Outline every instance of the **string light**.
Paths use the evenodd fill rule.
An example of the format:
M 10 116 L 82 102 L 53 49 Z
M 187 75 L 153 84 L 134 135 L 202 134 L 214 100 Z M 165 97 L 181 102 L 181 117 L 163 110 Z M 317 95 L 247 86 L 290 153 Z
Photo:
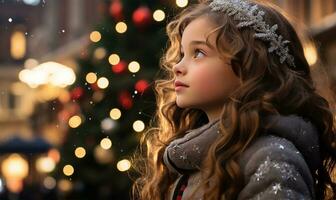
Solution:
M 142 122 L 144 121 L 138 120 L 133 123 L 133 128 L 136 132 L 140 132 L 144 130 L 145 126 L 146 125 Z
M 100 145 L 102 148 L 106 150 L 111 148 L 112 144 L 112 142 L 109 138 L 105 138 L 101 140 Z
M 130 169 L 131 165 L 130 161 L 126 159 L 124 159 L 122 160 L 117 163 L 117 169 L 122 172 L 124 171 L 128 171 L 126 170 Z
M 163 11 L 159 9 L 157 10 L 155 10 L 153 14 L 153 18 L 154 20 L 159 22 L 164 20 L 165 19 L 165 15 L 164 11 Z
M 109 83 L 108 79 L 104 77 L 102 77 L 98 79 L 97 84 L 99 88 L 104 89 L 108 87 Z
M 115 65 L 119 63 L 120 61 L 120 57 L 116 54 L 111 54 L 109 57 L 109 62 L 111 65 Z
M 65 165 L 63 169 L 63 173 L 67 176 L 71 176 L 74 172 L 74 169 L 72 165 Z
M 122 22 L 118 22 L 115 27 L 115 28 L 118 33 L 125 33 L 127 31 L 127 27 L 126 23 Z
M 94 32 L 91 32 L 90 36 L 90 40 L 93 42 L 99 42 L 101 40 L 101 36 L 100 32 L 96 31 L 92 31 Z
M 128 70 L 133 73 L 135 73 L 139 71 L 140 69 L 140 64 L 138 62 L 134 61 L 133 61 L 131 62 L 130 62 L 128 66 Z
M 86 77 L 86 81 L 91 84 L 95 83 L 97 80 L 97 75 L 95 73 L 91 72 L 87 74 Z
M 118 120 L 121 116 L 121 111 L 117 108 L 113 108 L 110 112 L 110 117 L 115 120 Z
M 77 115 L 74 116 L 73 116 L 69 119 L 69 123 L 68 123 L 71 128 L 77 128 L 82 122 L 81 117 Z
M 77 158 L 81 158 L 85 157 L 86 153 L 86 150 L 82 147 L 77 147 L 75 150 L 75 155 Z
M 176 0 L 176 4 L 177 6 L 183 8 L 181 7 L 186 7 L 188 4 L 188 0 Z

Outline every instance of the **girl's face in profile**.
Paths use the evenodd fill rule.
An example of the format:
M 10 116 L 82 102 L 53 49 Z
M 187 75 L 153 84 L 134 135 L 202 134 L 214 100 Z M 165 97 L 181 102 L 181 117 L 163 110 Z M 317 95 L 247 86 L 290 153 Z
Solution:
M 221 59 L 215 47 L 216 32 L 209 36 L 209 46 L 205 43 L 207 35 L 216 27 L 207 16 L 201 16 L 188 24 L 183 33 L 181 41 L 181 61 L 172 67 L 177 80 L 189 86 L 175 89 L 176 95 L 176 102 L 179 107 L 184 108 L 188 107 L 201 109 L 207 114 L 210 121 L 211 121 L 219 117 L 224 101 L 240 84 L 240 80 L 234 73 L 230 65 L 230 60 L 226 59 L 226 60 Z

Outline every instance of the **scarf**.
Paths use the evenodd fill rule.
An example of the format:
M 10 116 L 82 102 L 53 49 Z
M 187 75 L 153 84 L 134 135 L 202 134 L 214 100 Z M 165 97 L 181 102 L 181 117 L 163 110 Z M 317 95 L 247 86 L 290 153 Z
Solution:
M 185 135 L 181 138 L 175 139 L 167 146 L 163 155 L 163 162 L 167 167 L 169 171 L 176 173 L 183 174 L 197 170 L 200 170 L 201 165 L 203 160 L 207 153 L 211 144 L 220 136 L 219 125 L 219 118 L 202 126 L 198 128 L 187 131 Z

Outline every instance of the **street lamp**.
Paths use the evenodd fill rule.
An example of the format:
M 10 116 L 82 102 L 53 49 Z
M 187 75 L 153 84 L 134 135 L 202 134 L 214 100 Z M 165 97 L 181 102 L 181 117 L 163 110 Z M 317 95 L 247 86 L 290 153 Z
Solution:
M 7 187 L 11 192 L 15 193 L 19 193 L 23 188 L 23 179 L 27 177 L 28 175 L 29 170 L 28 163 L 25 159 L 18 154 L 14 153 L 16 154 L 11 154 L 9 157 L 4 160 L 1 166 L 1 170 L 6 180 L 7 186 Z
M 50 85 L 63 88 L 67 86 L 72 85 L 75 81 L 76 77 L 74 71 L 70 68 L 66 66 L 59 63 L 53 62 L 45 62 L 31 69 L 25 69 L 19 72 L 19 79 L 23 82 L 29 85 L 30 87 L 35 88 L 41 85 L 43 85 L 50 84 Z

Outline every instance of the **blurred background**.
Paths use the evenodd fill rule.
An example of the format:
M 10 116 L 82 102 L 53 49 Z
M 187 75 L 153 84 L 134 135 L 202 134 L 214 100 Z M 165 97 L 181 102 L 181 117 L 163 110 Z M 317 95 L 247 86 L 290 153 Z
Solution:
M 169 20 L 181 10 L 195 1 L 181 0 L 0 0 L 0 200 L 12 200 L 69 199 L 73 200 L 100 199 L 128 199 L 131 185 L 131 156 L 139 142 L 141 135 L 150 123 L 156 106 L 153 88 L 153 79 L 160 74 L 159 61 L 167 42 L 165 26 Z M 319 91 L 331 100 L 336 89 L 336 0 L 271 0 L 293 18 L 295 26 L 304 37 L 305 54 L 317 81 Z M 313 39 L 314 43 L 306 38 Z

